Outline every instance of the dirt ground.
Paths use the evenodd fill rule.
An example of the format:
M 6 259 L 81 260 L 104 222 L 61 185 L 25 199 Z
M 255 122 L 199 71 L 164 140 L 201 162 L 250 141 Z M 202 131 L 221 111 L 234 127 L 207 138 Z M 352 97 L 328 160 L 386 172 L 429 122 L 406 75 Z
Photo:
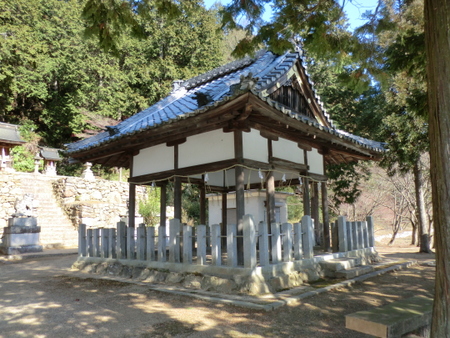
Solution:
M 420 294 L 433 297 L 434 284 L 433 254 L 417 254 L 417 248 L 400 242 L 396 247 L 377 247 L 378 252 L 386 258 L 417 259 L 420 263 L 406 270 L 388 273 L 345 288 L 307 298 L 294 306 L 285 306 L 271 312 L 264 312 L 222 304 L 212 303 L 187 297 L 168 294 L 150 290 L 145 286 L 97 279 L 69 270 L 76 256 L 40 258 L 13 263 L 0 263 L 0 337 L 199 337 L 327 337 L 331 338 L 348 337 L 370 337 L 345 328 L 345 315 L 387 304 L 396 300 Z

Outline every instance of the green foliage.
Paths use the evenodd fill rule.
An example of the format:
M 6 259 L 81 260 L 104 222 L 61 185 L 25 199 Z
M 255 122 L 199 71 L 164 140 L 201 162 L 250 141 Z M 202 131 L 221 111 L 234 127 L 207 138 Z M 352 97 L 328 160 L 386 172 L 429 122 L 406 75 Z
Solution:
M 149 226 L 157 226 L 160 221 L 159 213 L 160 215 L 160 188 L 154 187 L 149 187 L 147 190 L 147 199 L 139 201 L 139 212 L 142 216 L 146 225 Z
M 19 127 L 19 131 L 22 139 L 27 142 L 23 145 L 17 146 L 11 150 L 11 154 L 13 158 L 13 167 L 16 171 L 25 172 L 33 172 L 35 167 L 34 160 L 35 155 L 38 151 L 38 144 L 40 140 L 39 135 L 35 131 L 36 127 L 31 121 L 26 121 L 23 125 Z
M 13 167 L 16 171 L 25 172 L 33 172 L 34 170 L 34 154 L 33 154 L 23 146 L 17 146 L 17 147 L 12 148 L 11 153 L 13 157 Z
M 97 130 L 105 126 L 94 126 L 89 122 L 100 117 L 120 121 L 149 106 L 169 93 L 173 80 L 189 78 L 221 64 L 223 34 L 218 31 L 219 23 L 215 12 L 206 10 L 191 0 L 175 6 L 181 12 L 176 21 L 170 20 L 171 15 L 158 16 L 159 10 L 165 10 L 166 1 L 154 1 L 141 2 L 138 7 L 146 5 L 145 17 L 132 14 L 127 18 L 111 12 L 130 6 L 131 2 L 118 0 L 98 1 L 19 0 L 15 1 L 0 0 L 0 39 L 0 122 L 21 123 L 28 120 L 34 123 L 45 144 L 56 147 L 62 147 L 64 143 L 73 141 L 75 137 L 84 135 L 86 130 Z M 115 53 L 102 51 L 95 39 L 83 38 L 86 23 L 81 18 L 83 8 L 85 16 L 106 14 L 110 20 L 117 20 L 121 24 L 108 32 L 121 35 L 115 45 Z M 141 38 L 137 38 L 131 21 L 140 25 Z M 95 6 L 103 7 L 102 11 L 96 12 Z
M 334 193 L 330 196 L 335 209 L 339 208 L 340 204 L 353 204 L 361 194 L 360 185 L 361 181 L 367 180 L 369 173 L 361 166 L 358 165 L 356 162 L 344 163 L 337 165 L 329 165 L 327 169 L 327 173 L 330 185 Z

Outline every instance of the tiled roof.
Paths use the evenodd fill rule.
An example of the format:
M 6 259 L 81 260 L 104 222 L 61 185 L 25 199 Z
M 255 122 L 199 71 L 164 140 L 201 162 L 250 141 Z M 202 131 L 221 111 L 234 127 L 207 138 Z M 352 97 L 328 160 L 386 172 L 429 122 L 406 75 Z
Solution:
M 67 154 L 75 153 L 86 150 L 147 130 L 182 119 L 197 115 L 227 102 L 242 94 L 242 90 L 235 90 L 241 82 L 241 77 L 251 77 L 258 80 L 253 88 L 247 89 L 272 106 L 289 116 L 317 128 L 351 141 L 365 148 L 382 152 L 383 148 L 382 144 L 339 131 L 329 121 L 332 128 L 323 127 L 318 122 L 291 111 L 264 95 L 263 91 L 272 86 L 298 62 L 302 62 L 301 52 L 289 52 L 280 56 L 264 50 L 256 54 L 254 58 L 247 57 L 230 63 L 183 82 L 168 96 L 152 106 L 134 115 L 106 131 L 86 139 L 68 145 Z M 313 88 L 316 99 L 324 114 L 328 118 L 318 97 Z M 311 89 L 314 85 L 306 73 Z
M 6 123 L 0 123 L 0 142 L 15 144 L 21 144 L 26 142 L 20 137 L 20 135 L 17 125 L 10 124 Z
M 54 161 L 58 161 L 62 160 L 62 159 L 59 154 L 59 149 L 44 147 L 40 147 L 40 154 L 43 159 L 48 160 Z

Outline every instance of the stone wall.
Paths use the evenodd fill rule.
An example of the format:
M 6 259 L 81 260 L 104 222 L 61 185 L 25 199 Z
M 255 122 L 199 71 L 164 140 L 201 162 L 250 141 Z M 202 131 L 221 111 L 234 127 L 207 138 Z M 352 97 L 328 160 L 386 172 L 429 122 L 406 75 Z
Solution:
M 101 180 L 87 180 L 75 177 L 66 177 L 56 180 L 53 184 L 54 190 L 60 204 L 74 225 L 78 228 L 78 224 L 83 223 L 90 227 L 109 227 L 113 226 L 118 222 L 127 218 L 128 210 L 128 204 L 129 184 L 124 182 Z M 138 201 L 145 198 L 146 191 L 145 187 L 136 187 L 136 204 L 137 210 L 139 205 Z M 138 209 L 135 214 L 138 215 Z
M 22 190 L 20 177 L 18 175 L 11 173 L 7 173 L 1 172 L 0 177 L 0 234 L 3 230 L 3 227 L 6 227 L 8 223 L 8 220 L 15 211 L 14 206 L 17 198 L 22 199 L 24 194 Z
M 8 173 L 0 171 L 0 241 L 9 218 L 15 213 L 15 206 L 16 200 L 22 200 L 25 194 L 29 194 L 34 197 L 35 215 L 38 220 L 38 225 L 41 226 L 40 241 L 44 248 L 57 247 L 73 247 L 78 245 L 78 226 L 81 221 L 89 226 L 102 227 L 108 227 L 115 226 L 117 222 L 126 217 L 128 212 L 127 208 L 129 183 L 125 182 L 110 181 L 98 179 L 92 181 L 81 178 L 61 176 L 53 176 L 31 173 Z M 139 200 L 145 198 L 145 187 L 136 187 L 137 205 Z M 142 222 L 142 219 L 136 219 L 137 224 Z

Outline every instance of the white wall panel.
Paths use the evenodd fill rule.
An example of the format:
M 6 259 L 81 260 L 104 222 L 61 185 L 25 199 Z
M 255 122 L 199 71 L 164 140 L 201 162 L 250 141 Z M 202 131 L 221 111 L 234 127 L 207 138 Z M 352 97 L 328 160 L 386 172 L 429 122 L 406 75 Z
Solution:
M 308 162 L 309 168 L 310 166 L 309 172 L 323 175 L 324 173 L 324 164 L 323 155 L 319 154 L 317 150 L 318 149 L 312 148 L 312 151 L 308 151 L 307 155 L 308 157 Z
M 298 147 L 297 143 L 285 139 L 279 138 L 279 141 L 272 141 L 273 156 L 282 159 L 300 164 L 304 164 L 304 157 L 303 150 Z
M 194 166 L 209 163 L 225 160 L 232 159 L 234 158 L 234 138 L 233 133 L 225 133 L 221 130 L 212 131 L 189 137 L 185 143 L 179 145 L 179 168 Z
M 244 158 L 261 162 L 268 163 L 268 143 L 267 139 L 261 136 L 259 131 L 252 128 L 250 133 L 243 132 L 243 148 Z
M 174 147 L 167 147 L 165 143 L 159 145 L 143 149 L 142 149 L 138 155 L 134 156 L 133 161 L 133 170 L 132 177 L 148 174 L 157 173 L 163 171 L 174 169 Z

